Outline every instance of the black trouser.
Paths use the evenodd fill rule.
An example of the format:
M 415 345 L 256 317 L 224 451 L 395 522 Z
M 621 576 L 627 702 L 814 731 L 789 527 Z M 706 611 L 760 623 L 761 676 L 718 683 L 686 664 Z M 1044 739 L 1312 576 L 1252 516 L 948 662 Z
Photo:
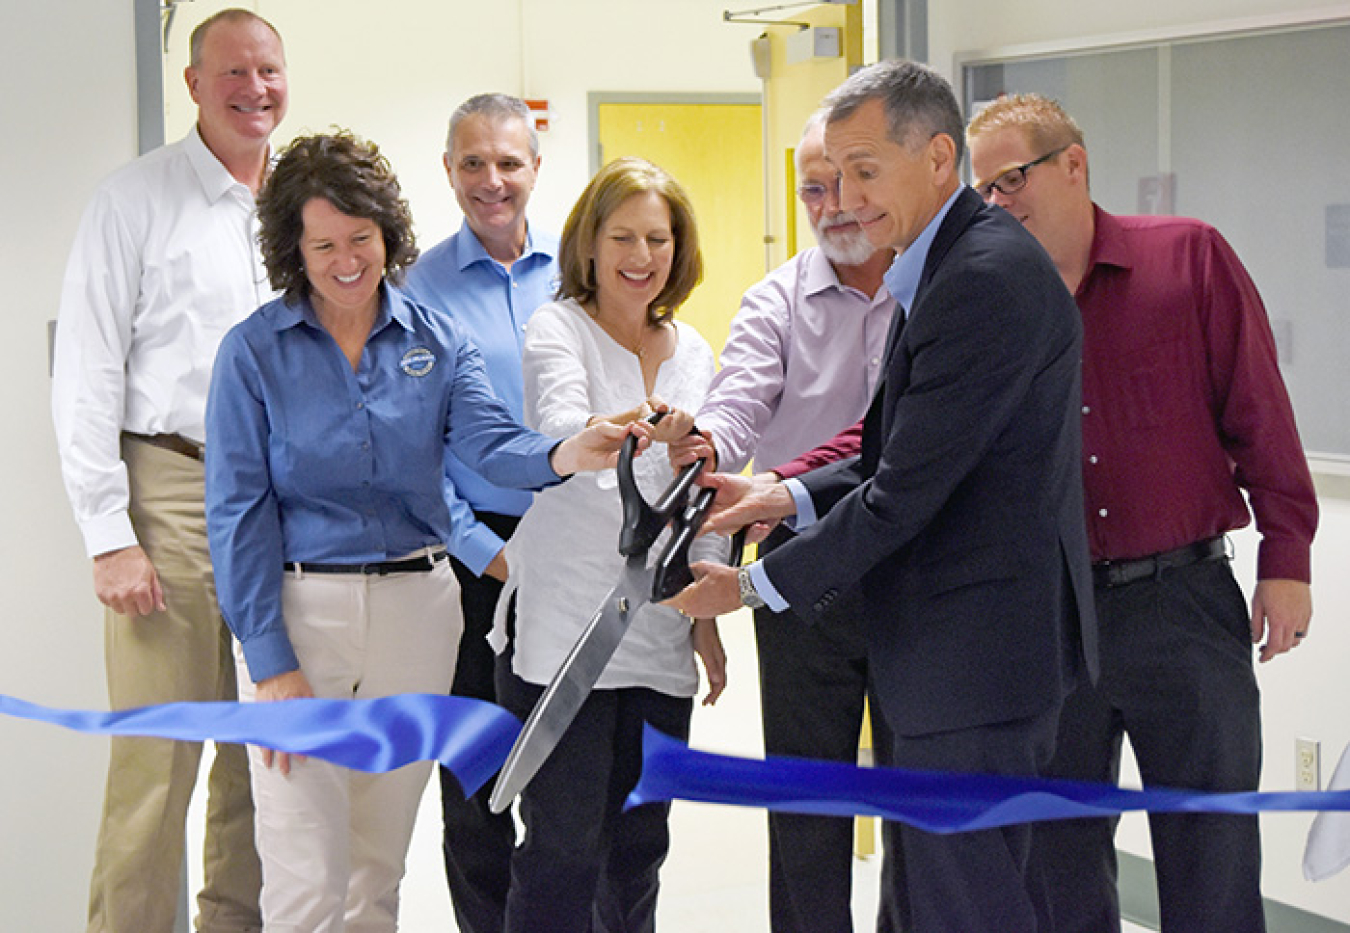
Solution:
M 780 614 L 762 608 L 754 613 L 760 675 L 762 719 L 766 754 L 851 762 L 857 759 L 864 704 L 870 686 L 862 617 L 856 616 L 809 626 L 789 610 Z M 844 933 L 853 929 L 851 905 L 854 835 L 854 819 L 771 812 L 768 816 L 769 836 L 770 921 L 773 933 Z M 885 763 L 888 734 L 876 703 L 871 704 L 873 743 L 878 763 Z M 759 547 L 761 557 L 792 536 L 781 526 Z M 890 860 L 894 854 L 888 844 L 885 857 Z
M 902 823 L 895 825 L 904 865 L 882 906 L 891 918 L 887 928 L 930 933 L 1045 933 L 1038 920 L 1042 893 L 1029 858 L 1032 841 L 1032 825 L 1020 824 L 995 829 L 946 834 L 930 833 Z M 1037 776 L 1051 757 L 1059 709 L 1056 703 L 1036 717 L 915 737 L 895 736 L 893 753 L 895 765 L 903 768 L 1023 776 Z
M 509 933 L 653 933 L 660 869 L 669 848 L 669 803 L 649 804 L 623 811 L 623 803 L 637 782 L 642 764 L 642 733 L 646 724 L 682 741 L 688 741 L 693 699 L 636 687 L 592 690 L 556 748 L 521 794 L 520 809 L 526 836 L 514 855 L 506 925 Z M 525 682 L 503 668 L 501 687 L 503 705 L 523 720 L 527 717 L 545 688 Z
M 1122 734 L 1128 734 L 1145 785 L 1219 791 L 1250 791 L 1258 788 L 1261 760 L 1259 695 L 1253 669 L 1249 609 L 1225 559 L 1161 571 L 1156 577 L 1116 587 L 1097 587 L 1095 595 L 1100 634 L 1101 676 L 1097 686 L 1085 685 L 1068 698 L 1061 718 L 1056 753 L 1047 773 L 1054 776 L 1113 783 L 1118 779 Z M 1260 892 L 1260 842 L 1257 816 L 1149 815 L 1163 930 L 1172 933 L 1259 933 L 1265 929 Z M 1048 881 L 1054 933 L 1100 933 L 1120 928 L 1114 836 L 1116 819 L 1087 819 L 1035 823 L 1033 859 Z
M 502 933 L 516 831 L 511 813 L 493 814 L 487 806 L 494 783 L 490 781 L 467 801 L 454 774 L 442 766 L 439 770 L 443 819 L 443 850 L 446 873 L 457 923 L 461 933 Z M 496 659 L 486 639 L 503 584 L 489 576 L 476 577 L 464 564 L 452 559 L 452 566 L 462 588 L 463 628 L 452 691 L 453 695 L 498 702 L 493 676 Z M 519 517 L 477 512 L 478 519 L 507 541 L 520 521 Z

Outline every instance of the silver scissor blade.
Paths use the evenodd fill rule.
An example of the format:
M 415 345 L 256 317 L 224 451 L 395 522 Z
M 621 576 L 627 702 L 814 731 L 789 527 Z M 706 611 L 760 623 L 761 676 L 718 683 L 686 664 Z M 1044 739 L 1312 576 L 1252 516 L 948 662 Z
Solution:
M 505 811 L 543 765 L 573 720 L 620 643 L 636 610 L 650 599 L 652 572 L 646 568 L 645 554 L 628 559 L 619 581 L 605 598 L 529 716 L 497 779 L 489 804 L 494 814 Z

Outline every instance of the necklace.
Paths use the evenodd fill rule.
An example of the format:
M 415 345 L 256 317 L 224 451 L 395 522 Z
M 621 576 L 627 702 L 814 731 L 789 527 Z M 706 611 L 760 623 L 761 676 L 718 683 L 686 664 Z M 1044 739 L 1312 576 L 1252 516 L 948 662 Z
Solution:
M 640 361 L 644 361 L 647 352 L 646 339 L 653 329 L 653 325 L 649 323 L 644 323 L 634 346 L 630 346 L 615 333 L 614 329 L 597 315 L 594 315 L 596 321 L 607 334 L 621 347 L 636 356 Z

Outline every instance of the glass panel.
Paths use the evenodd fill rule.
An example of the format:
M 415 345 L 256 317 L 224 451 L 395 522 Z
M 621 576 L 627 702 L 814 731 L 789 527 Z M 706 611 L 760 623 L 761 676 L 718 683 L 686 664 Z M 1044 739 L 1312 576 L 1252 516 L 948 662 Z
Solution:
M 1350 454 L 1350 397 L 1345 378 L 1350 356 L 1350 191 L 1350 111 L 1344 103 L 1350 92 L 1350 27 L 1336 27 L 1178 45 L 1173 52 L 1173 162 L 1177 177 L 1175 213 L 1202 218 L 1219 228 L 1241 256 L 1263 295 L 1280 350 L 1282 370 L 1293 398 L 1302 439 L 1308 451 Z

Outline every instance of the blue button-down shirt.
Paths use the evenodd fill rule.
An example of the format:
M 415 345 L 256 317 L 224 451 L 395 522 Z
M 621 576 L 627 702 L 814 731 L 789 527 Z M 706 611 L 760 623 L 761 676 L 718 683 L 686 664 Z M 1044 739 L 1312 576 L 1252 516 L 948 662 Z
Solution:
M 883 277 L 887 288 L 897 303 L 896 313 L 909 317 L 932 243 L 947 214 L 964 186 L 958 186 L 958 190 L 951 195 L 910 246 L 898 255 Z M 788 608 L 788 604 L 770 580 L 761 563 L 757 561 L 749 565 L 749 573 L 756 590 L 771 609 L 780 613 Z M 817 521 L 814 504 L 804 485 L 795 479 L 788 479 L 786 485 L 798 508 L 792 527 L 802 529 Z
M 227 623 L 240 641 L 255 682 L 299 668 L 282 619 L 280 596 L 283 562 L 357 563 L 389 560 L 448 541 L 451 533 L 444 469 L 446 447 L 501 485 L 536 489 L 559 481 L 548 460 L 556 441 L 522 427 L 490 390 L 480 354 L 455 321 L 422 307 L 388 285 L 382 287 L 381 307 L 355 372 L 335 340 L 318 323 L 308 302 L 269 302 L 227 334 L 217 356 L 207 408 L 206 503 L 208 531 L 220 606 Z
M 405 290 L 420 303 L 454 316 L 481 351 L 493 389 L 517 418 L 523 418 L 521 364 L 524 325 L 535 309 L 552 299 L 557 283 L 557 238 L 529 231 L 523 253 L 508 269 L 490 256 L 466 222 L 459 231 L 423 254 L 408 275 Z M 453 524 L 449 549 L 474 572 L 481 574 L 503 545 L 501 538 L 474 518 L 473 510 L 520 516 L 532 502 L 532 494 L 495 485 L 474 471 L 452 453 L 447 461 L 447 472 L 460 499 L 450 504 Z

